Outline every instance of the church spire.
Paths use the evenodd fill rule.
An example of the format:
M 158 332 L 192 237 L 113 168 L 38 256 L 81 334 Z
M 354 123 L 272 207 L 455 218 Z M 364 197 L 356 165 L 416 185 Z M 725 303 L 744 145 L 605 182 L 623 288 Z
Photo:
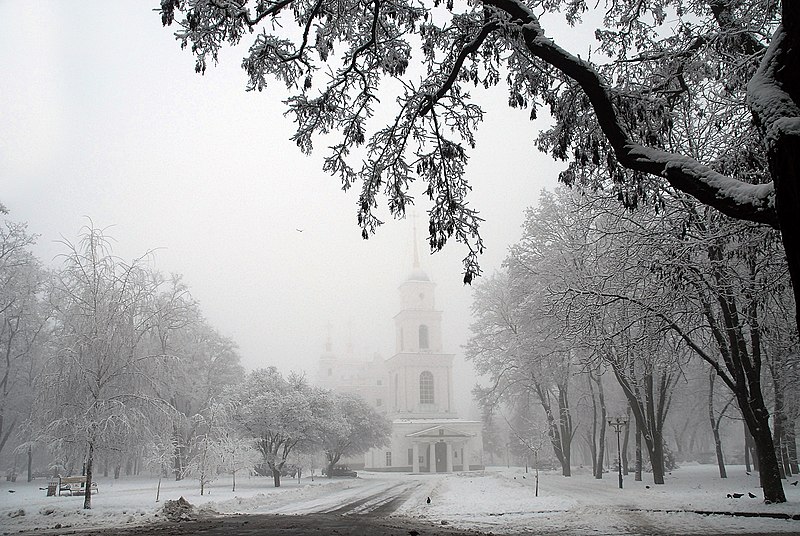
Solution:
M 327 328 L 327 336 L 325 345 L 325 349 L 326 353 L 331 353 L 332 351 L 332 344 L 331 333 L 332 325 L 329 321 L 326 326 Z
M 416 213 L 414 213 L 413 228 L 413 269 L 420 269 L 419 258 L 417 240 Z
M 422 269 L 420 265 L 420 259 L 417 241 L 416 213 L 414 213 L 413 228 L 413 241 L 412 245 L 413 257 L 413 264 L 411 272 L 406 280 L 409 281 L 430 281 L 429 277 Z

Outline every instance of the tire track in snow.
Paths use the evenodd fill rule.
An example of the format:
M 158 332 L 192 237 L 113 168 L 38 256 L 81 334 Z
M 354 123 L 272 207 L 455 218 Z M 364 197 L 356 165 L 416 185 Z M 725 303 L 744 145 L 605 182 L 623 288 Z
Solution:
M 416 482 L 411 483 L 403 482 L 380 482 L 366 486 L 358 486 L 337 491 L 329 495 L 313 497 L 288 505 L 283 505 L 270 511 L 275 514 L 291 514 L 289 515 L 320 513 L 343 515 L 362 515 L 383 516 L 391 514 L 400 507 L 420 484 Z

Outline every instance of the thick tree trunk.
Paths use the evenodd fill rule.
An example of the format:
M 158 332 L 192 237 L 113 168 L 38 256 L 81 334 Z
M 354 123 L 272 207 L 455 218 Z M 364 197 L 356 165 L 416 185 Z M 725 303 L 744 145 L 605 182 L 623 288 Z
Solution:
M 562 435 L 562 430 L 563 424 L 557 420 L 553 414 L 548 392 L 538 382 L 534 381 L 534 388 L 538 398 L 546 417 L 548 428 L 548 435 L 554 454 L 562 467 L 562 472 L 565 476 L 569 476 L 569 462 L 566 458 L 563 446 L 564 442 Z
M 598 441 L 598 453 L 597 472 L 594 477 L 597 479 L 602 479 L 604 470 L 603 461 L 605 455 L 606 431 L 606 423 L 607 413 L 605 405 L 604 394 L 600 377 L 596 378 L 600 410 L 600 429 Z
M 281 470 L 276 467 L 272 467 L 272 474 L 274 483 L 274 487 L 280 487 L 281 485 L 281 475 L 280 471 Z
M 769 414 L 759 393 L 752 393 L 752 398 L 748 398 L 748 394 L 736 393 L 740 408 L 747 406 L 747 410 L 742 411 L 748 428 L 751 433 L 756 452 L 760 483 L 763 491 L 765 503 L 779 503 L 786 502 L 772 432 L 769 425 Z

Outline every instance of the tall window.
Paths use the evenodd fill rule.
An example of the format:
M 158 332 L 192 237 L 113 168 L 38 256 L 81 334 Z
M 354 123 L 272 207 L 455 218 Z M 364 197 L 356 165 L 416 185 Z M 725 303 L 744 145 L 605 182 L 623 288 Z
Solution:
M 427 325 L 419 325 L 419 349 L 429 349 L 429 333 Z
M 432 373 L 429 371 L 425 371 L 420 374 L 420 404 L 434 404 L 434 382 Z
M 391 451 L 386 451 L 385 455 L 386 467 L 391 467 L 392 465 L 392 455 Z

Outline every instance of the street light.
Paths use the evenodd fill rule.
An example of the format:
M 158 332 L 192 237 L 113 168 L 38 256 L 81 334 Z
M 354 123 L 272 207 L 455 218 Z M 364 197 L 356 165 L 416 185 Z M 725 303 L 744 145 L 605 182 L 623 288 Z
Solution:
M 615 431 L 617 436 L 618 450 L 618 470 L 619 488 L 622 489 L 623 487 L 623 479 L 621 461 L 621 453 L 620 434 L 624 426 L 627 425 L 627 419 L 623 417 L 616 417 L 616 418 L 608 420 L 608 424 L 613 427 Z

